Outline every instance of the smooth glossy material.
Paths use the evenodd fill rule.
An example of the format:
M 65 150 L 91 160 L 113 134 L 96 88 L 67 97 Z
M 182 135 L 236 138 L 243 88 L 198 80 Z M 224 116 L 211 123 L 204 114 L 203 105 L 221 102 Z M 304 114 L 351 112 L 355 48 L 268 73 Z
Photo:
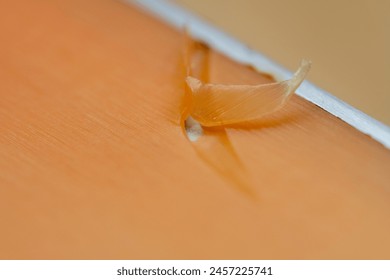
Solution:
M 120 2 L 108 0 L 35 0 L 0 1 L 0 217 L 0 258 L 11 259 L 324 259 L 351 259 L 390 258 L 390 172 L 390 152 L 380 144 L 318 107 L 295 95 L 279 112 L 259 121 L 225 129 L 209 128 L 196 144 L 207 153 L 210 164 L 206 162 L 182 132 L 181 121 L 184 104 L 185 76 L 182 65 L 182 37 L 180 33 L 148 15 Z M 238 64 L 211 50 L 210 55 L 210 84 L 260 84 L 274 81 L 269 75 L 257 73 L 247 66 Z M 232 162 L 219 154 L 234 147 L 236 160 L 243 172 L 231 173 Z M 215 139 L 229 139 L 221 142 L 218 150 L 211 148 Z M 240 183 L 243 176 L 247 181 L 245 190 Z

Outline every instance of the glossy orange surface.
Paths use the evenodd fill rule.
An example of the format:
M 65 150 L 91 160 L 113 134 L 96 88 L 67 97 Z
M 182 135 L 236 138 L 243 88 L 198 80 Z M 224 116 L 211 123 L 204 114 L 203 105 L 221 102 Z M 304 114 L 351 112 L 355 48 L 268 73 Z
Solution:
M 390 258 L 390 152 L 378 143 L 312 104 L 296 96 L 279 112 L 258 122 L 218 129 L 206 129 L 204 134 L 195 144 L 188 141 L 181 126 L 185 90 L 181 33 L 135 8 L 112 0 L 26 1 L 0 1 L 0 207 L 0 258 L 7 259 L 250 259 L 267 259 Z M 256 84 L 273 80 L 270 76 L 257 73 L 212 51 L 209 77 L 211 82 Z

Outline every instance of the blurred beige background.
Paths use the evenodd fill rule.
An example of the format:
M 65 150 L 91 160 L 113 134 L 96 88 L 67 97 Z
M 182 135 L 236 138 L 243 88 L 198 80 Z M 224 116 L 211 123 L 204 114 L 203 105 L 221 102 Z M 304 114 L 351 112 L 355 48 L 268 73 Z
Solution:
M 292 71 L 296 69 L 301 58 L 310 58 L 313 62 L 313 67 L 308 79 L 317 85 L 364 112 L 372 116 L 386 124 L 390 125 L 390 18 L 390 0 L 359 0 L 355 1 L 339 0 L 322 0 L 318 1 L 298 0 L 293 1 L 237 0 L 173 0 L 177 3 L 191 10 L 258 51 L 263 53 Z

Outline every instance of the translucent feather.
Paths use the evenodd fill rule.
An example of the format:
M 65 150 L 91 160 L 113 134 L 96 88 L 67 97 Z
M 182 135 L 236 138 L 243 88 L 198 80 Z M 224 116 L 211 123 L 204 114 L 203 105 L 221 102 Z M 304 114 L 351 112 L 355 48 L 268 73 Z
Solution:
M 192 103 L 191 116 L 202 125 L 207 127 L 231 124 L 254 120 L 258 119 L 281 108 L 300 85 L 310 69 L 311 62 L 307 60 L 302 60 L 301 65 L 291 79 L 281 82 L 257 85 L 228 85 L 203 83 L 198 79 L 191 76 L 186 77 L 186 81 L 192 93 Z

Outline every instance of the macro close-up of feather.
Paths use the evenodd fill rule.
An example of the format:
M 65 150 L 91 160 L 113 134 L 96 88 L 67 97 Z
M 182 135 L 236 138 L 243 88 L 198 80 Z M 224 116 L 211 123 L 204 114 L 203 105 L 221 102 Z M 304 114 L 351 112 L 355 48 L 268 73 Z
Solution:
M 388 80 L 390 72 L 388 20 L 385 16 L 387 1 L 359 1 L 355 4 L 345 1 L 241 1 L 147 0 L 143 1 L 91 0 L 0 1 L 0 222 L 0 260 L 371 260 L 390 260 L 390 90 Z

